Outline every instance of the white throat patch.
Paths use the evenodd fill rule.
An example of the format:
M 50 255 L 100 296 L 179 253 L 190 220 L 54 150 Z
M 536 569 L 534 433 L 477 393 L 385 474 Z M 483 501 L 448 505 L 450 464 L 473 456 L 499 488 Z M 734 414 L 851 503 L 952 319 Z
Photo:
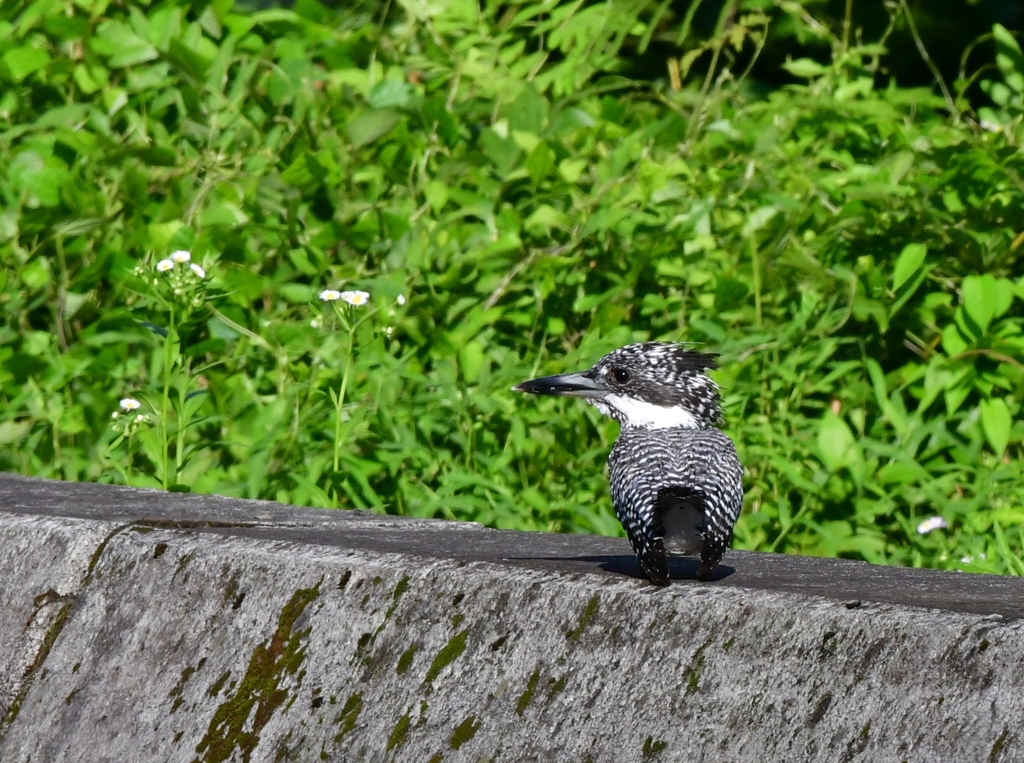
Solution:
M 698 428 L 697 420 L 691 412 L 679 406 L 666 407 L 619 395 L 607 395 L 602 398 L 593 399 L 591 402 L 605 415 L 611 415 L 611 409 L 618 411 L 624 419 L 623 427 L 641 429 L 681 428 L 694 429 Z

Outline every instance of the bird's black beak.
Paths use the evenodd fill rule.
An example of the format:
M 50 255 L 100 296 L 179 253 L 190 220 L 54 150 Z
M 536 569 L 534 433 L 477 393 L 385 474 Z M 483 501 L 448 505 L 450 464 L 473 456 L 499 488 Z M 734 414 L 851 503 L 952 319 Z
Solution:
M 565 374 L 543 377 L 525 381 L 513 387 L 513 391 L 524 392 L 543 395 L 594 398 L 602 397 L 610 391 L 594 380 L 582 373 Z

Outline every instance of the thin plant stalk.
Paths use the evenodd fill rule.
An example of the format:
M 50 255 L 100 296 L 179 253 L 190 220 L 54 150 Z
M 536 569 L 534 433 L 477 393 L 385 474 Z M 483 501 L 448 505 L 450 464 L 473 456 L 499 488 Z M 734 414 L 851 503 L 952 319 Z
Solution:
M 752 262 L 754 296 L 755 300 L 755 309 L 756 325 L 759 329 L 762 325 L 762 278 L 760 256 L 759 250 L 754 236 L 752 233 L 748 239 L 749 248 Z
M 187 397 L 187 387 L 181 384 L 178 395 L 179 399 L 177 408 L 178 414 L 181 419 L 176 430 L 175 474 L 175 484 L 180 483 L 184 461 L 185 449 L 185 435 L 184 414 Z M 184 369 L 183 378 L 189 379 L 189 370 L 187 362 Z
M 345 356 L 345 365 L 339 390 L 334 398 L 335 406 L 335 430 L 333 456 L 333 472 L 338 473 L 340 466 L 340 457 L 342 442 L 342 419 L 344 403 L 351 367 L 352 350 L 354 339 L 352 330 L 350 330 Z M 339 501 L 340 495 L 339 491 L 335 487 L 335 503 Z
M 168 452 L 169 439 L 168 424 L 170 386 L 173 361 L 173 344 L 176 338 L 174 304 L 170 305 L 170 318 L 164 344 L 164 379 L 163 392 L 161 400 L 161 427 L 162 473 L 162 487 L 166 490 L 169 486 L 169 470 L 170 466 Z

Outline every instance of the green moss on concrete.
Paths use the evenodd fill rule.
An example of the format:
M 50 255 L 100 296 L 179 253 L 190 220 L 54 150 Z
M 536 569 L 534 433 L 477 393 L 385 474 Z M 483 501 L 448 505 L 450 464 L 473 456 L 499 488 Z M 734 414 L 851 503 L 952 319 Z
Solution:
M 409 576 L 402 576 L 393 593 L 393 598 L 396 602 L 400 598 L 409 587 Z
M 405 674 L 411 666 L 415 654 L 419 649 L 421 645 L 414 643 L 403 652 L 399 659 L 396 669 L 396 674 L 400 676 Z
M 40 608 L 46 604 L 60 602 L 60 607 L 52 623 L 46 631 L 35 657 L 24 674 L 24 679 L 16 695 L 8 708 L 0 725 L 0 743 L 8 729 L 17 716 L 35 676 L 39 672 L 54 644 L 62 631 L 74 602 L 74 596 L 68 595 L 62 596 L 52 589 L 34 599 L 35 611 L 33 619 L 37 616 Z M 98 550 L 92 559 L 94 564 L 98 556 Z M 110 536 L 100 544 L 105 545 Z M 87 580 L 92 569 L 86 575 Z
M 443 754 L 440 752 L 436 752 L 428 761 L 428 763 L 442 763 L 443 759 Z
M 339 742 L 354 728 L 360 713 L 363 707 L 363 701 L 361 693 L 356 692 L 349 697 L 338 716 L 335 719 L 335 724 L 342 726 L 334 738 L 335 743 Z
M 516 712 L 519 716 L 522 716 L 532 701 L 540 676 L 540 670 L 538 667 L 531 675 L 529 679 L 525 690 L 520 696 L 517 701 Z
M 181 556 L 179 559 L 175 574 L 176 576 L 185 572 L 194 555 L 190 552 Z
M 1008 735 L 1008 728 L 1004 727 L 1002 734 L 997 739 L 994 743 L 988 759 L 989 763 L 996 763 L 999 759 L 1006 742 Z
M 350 662 L 352 664 L 359 662 L 368 663 L 369 659 L 376 636 L 376 633 L 367 632 L 363 632 L 357 640 L 356 649 Z
M 834 655 L 837 649 L 836 632 L 832 631 L 824 633 L 820 647 L 820 653 L 822 657 Z
M 564 690 L 566 683 L 566 676 L 563 675 L 557 678 L 549 678 L 548 683 L 548 699 L 549 701 L 553 699 Z
M 686 675 L 686 694 L 691 694 L 696 692 L 699 688 L 699 681 L 705 662 L 704 652 L 711 642 L 710 638 L 698 647 Z
M 396 586 L 392 596 L 392 601 L 385 614 L 384 619 L 385 623 L 392 615 L 396 609 L 400 599 L 409 586 L 409 576 L 403 576 Z M 383 629 L 384 622 L 378 629 L 378 633 L 382 627 Z
M 575 627 L 566 632 L 566 636 L 571 641 L 577 641 L 589 624 L 597 614 L 600 604 L 598 595 L 594 595 L 588 602 Z
M 297 683 L 301 685 L 300 668 L 305 658 L 305 643 L 311 629 L 296 630 L 295 625 L 308 606 L 319 594 L 319 582 L 315 587 L 296 591 L 280 613 L 277 627 L 270 640 L 257 646 L 250 659 L 248 667 L 235 692 L 216 709 L 204 736 L 195 749 L 198 755 L 194 760 L 206 763 L 219 763 L 235 756 L 235 750 L 241 751 L 241 760 L 248 761 L 259 742 L 261 732 L 274 714 L 289 698 L 289 692 L 281 685 L 287 676 L 297 676 Z
M 480 723 L 472 716 L 469 716 L 455 728 L 450 739 L 450 745 L 453 750 L 457 750 L 464 744 L 472 739 L 480 727 Z
M 644 742 L 642 750 L 642 755 L 644 759 L 652 759 L 657 756 L 667 747 L 666 741 L 656 740 L 651 736 L 648 736 Z
M 226 670 L 211 686 L 208 691 L 208 696 L 215 699 L 220 693 L 231 674 L 231 670 Z
M 153 559 L 159 559 L 166 551 L 168 547 L 168 544 L 164 542 L 160 542 L 155 545 L 153 555 Z
M 454 661 L 465 651 L 469 630 L 465 629 L 454 635 L 435 657 L 428 670 L 423 683 L 428 686 L 435 680 L 442 670 Z
M 193 674 L 198 670 L 202 668 L 206 661 L 204 656 L 196 666 L 186 666 L 183 670 L 179 680 L 169 693 L 168 698 L 173 699 L 171 710 L 172 714 L 176 712 L 183 703 L 183 694 L 185 686 Z
M 407 740 L 409 728 L 411 724 L 411 718 L 409 712 L 401 716 L 389 737 L 386 747 L 388 751 L 399 749 L 404 745 Z
M 833 698 L 831 692 L 826 692 L 819 700 L 808 719 L 808 725 L 813 727 L 823 718 L 831 704 Z
M 231 603 L 235 598 L 238 593 L 239 583 L 238 573 L 234 573 L 228 581 L 223 598 L 224 603 Z

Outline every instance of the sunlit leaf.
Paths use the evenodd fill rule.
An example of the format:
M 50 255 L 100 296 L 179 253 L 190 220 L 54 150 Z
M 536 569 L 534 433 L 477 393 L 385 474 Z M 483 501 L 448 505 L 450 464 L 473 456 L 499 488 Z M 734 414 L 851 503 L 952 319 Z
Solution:
M 1005 401 L 1000 398 L 990 398 L 982 401 L 980 405 L 981 415 L 981 421 L 985 436 L 993 451 L 999 456 L 1003 454 L 1009 441 L 1012 422 L 1012 418 Z

